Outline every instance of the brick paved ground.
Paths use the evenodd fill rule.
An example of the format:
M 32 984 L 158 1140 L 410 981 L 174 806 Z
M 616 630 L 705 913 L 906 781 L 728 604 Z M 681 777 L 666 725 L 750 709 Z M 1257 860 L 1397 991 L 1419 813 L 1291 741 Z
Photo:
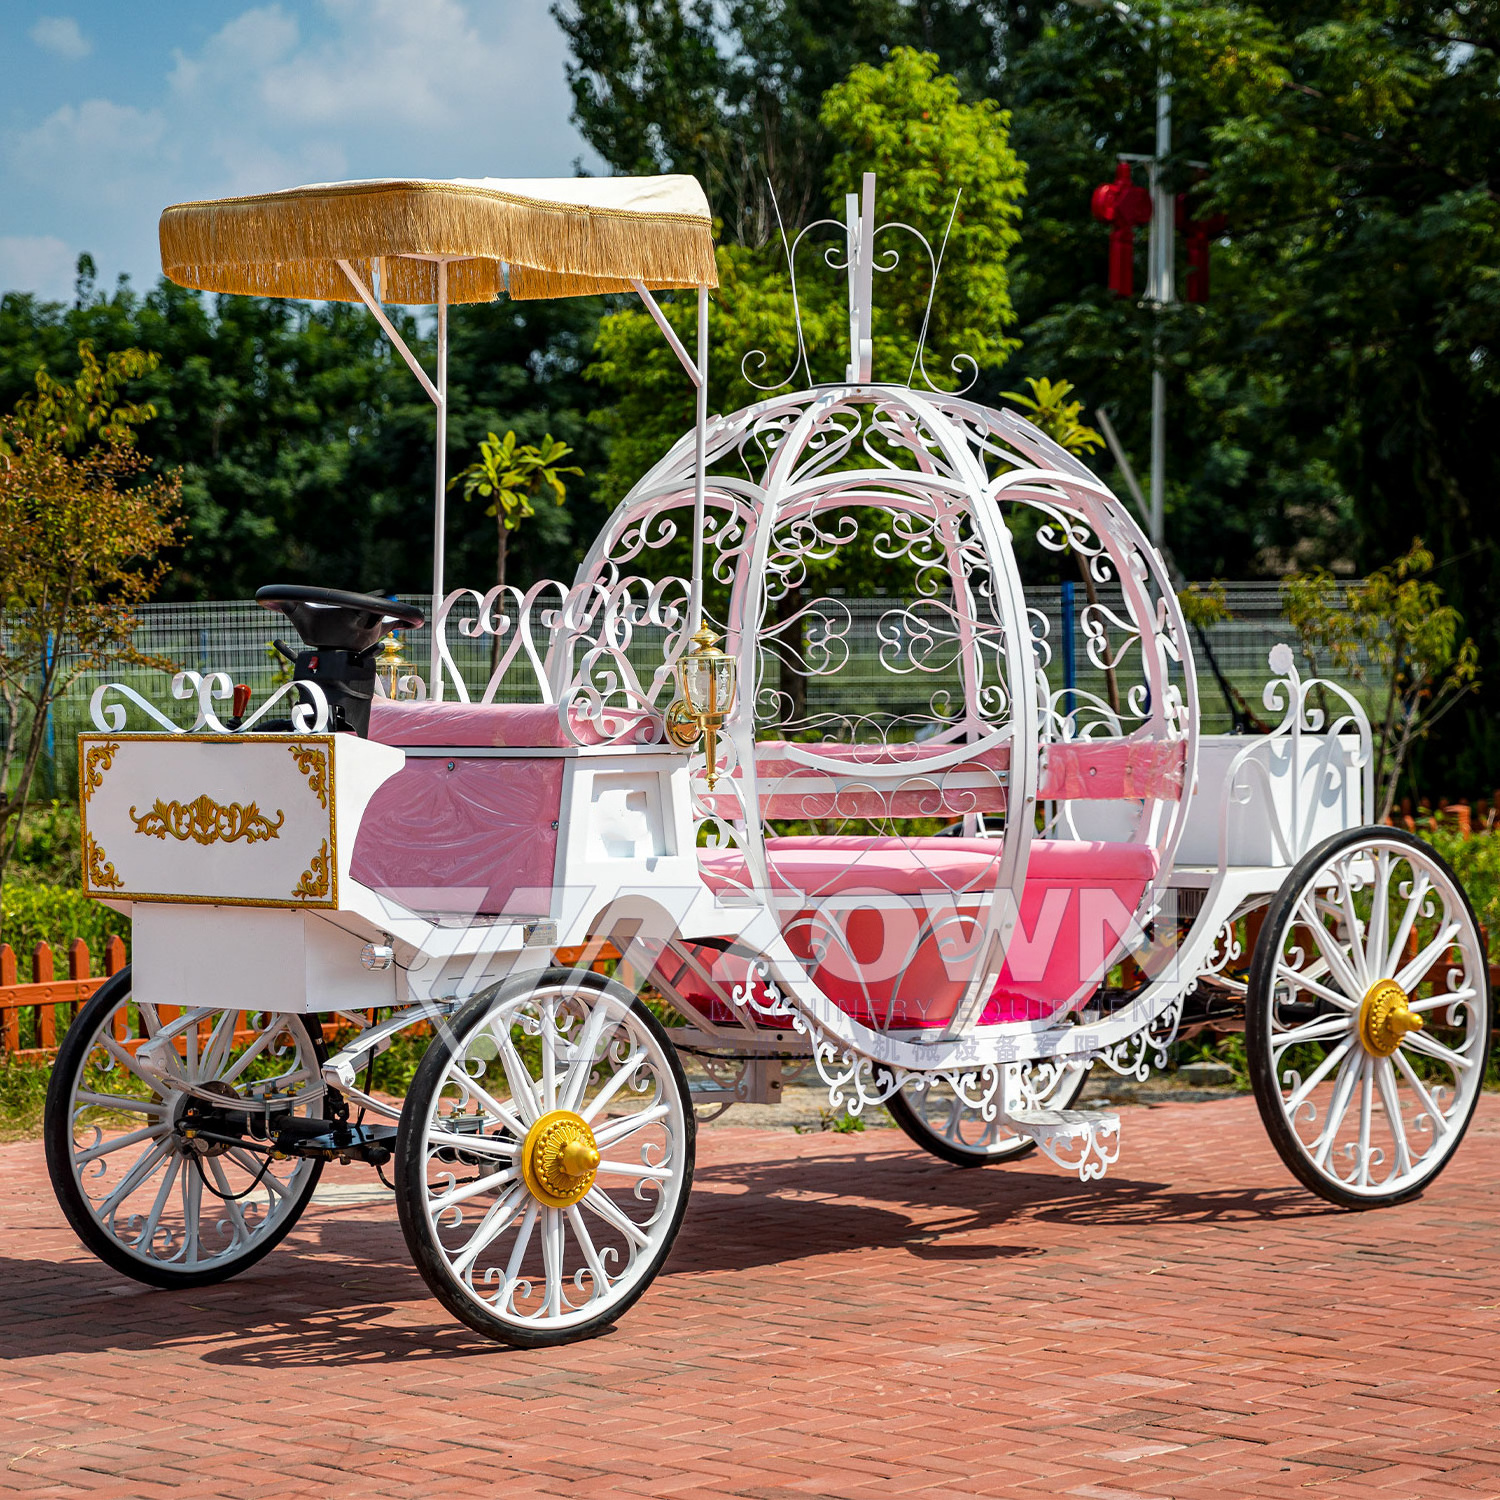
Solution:
M 666 1497 L 1063 1495 L 1093 1499 L 1500 1495 L 1500 1263 L 1494 1183 L 1500 1099 L 1489 1098 L 1455 1165 L 1422 1201 L 1384 1214 L 1341 1215 L 1294 1187 L 1265 1142 L 1248 1099 L 1127 1111 L 1124 1161 L 1106 1184 L 1083 1187 L 1040 1163 L 965 1173 L 918 1154 L 894 1131 L 812 1136 L 726 1128 L 702 1136 L 698 1187 L 669 1270 L 614 1333 L 588 1344 L 531 1354 L 484 1345 L 444 1318 L 409 1265 L 390 1205 L 350 1201 L 353 1172 L 324 1179 L 335 1191 L 261 1267 L 222 1287 L 173 1296 L 127 1284 L 82 1255 L 52 1206 L 37 1145 L 0 1147 L 5 1209 L 0 1235 L 0 1491 L 35 1495 L 157 1497 L 575 1495 Z

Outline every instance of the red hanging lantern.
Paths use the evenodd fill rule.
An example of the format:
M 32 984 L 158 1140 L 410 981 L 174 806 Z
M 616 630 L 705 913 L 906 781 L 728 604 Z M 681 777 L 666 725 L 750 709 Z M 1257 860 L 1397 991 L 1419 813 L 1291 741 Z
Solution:
M 1149 224 L 1152 214 L 1151 196 L 1148 190 L 1133 184 L 1131 163 L 1119 161 L 1114 181 L 1096 187 L 1092 197 L 1092 212 L 1096 218 L 1110 224 L 1109 285 L 1111 291 L 1126 298 L 1133 294 L 1134 227 Z
M 1191 217 L 1188 194 L 1182 193 L 1176 197 L 1176 226 L 1185 239 L 1188 268 L 1185 300 L 1190 303 L 1207 303 L 1210 292 L 1210 249 L 1212 241 L 1224 232 L 1228 222 L 1223 214 L 1214 214 L 1199 218 Z

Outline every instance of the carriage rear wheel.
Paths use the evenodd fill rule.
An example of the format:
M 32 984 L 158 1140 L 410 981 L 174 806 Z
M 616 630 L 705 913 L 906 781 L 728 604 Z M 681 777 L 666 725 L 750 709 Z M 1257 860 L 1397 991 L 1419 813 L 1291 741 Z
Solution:
M 616 1320 L 640 1297 L 665 1261 L 683 1216 L 694 1170 L 695 1122 L 682 1063 L 659 1022 L 623 986 L 587 971 L 556 969 L 507 981 L 472 999 L 431 1043 L 407 1096 L 397 1145 L 397 1201 L 401 1224 L 415 1262 L 436 1298 L 457 1318 L 487 1337 L 526 1348 L 557 1344 L 589 1336 Z
M 1490 1049 L 1491 1007 L 1487 957 L 1474 911 L 1451 869 L 1429 845 L 1402 830 L 1370 826 L 1337 834 L 1313 850 L 1295 867 L 1271 903 L 1254 952 L 1247 992 L 1246 1039 L 1251 1080 L 1261 1116 L 1283 1162 L 1304 1185 L 1328 1201 L 1350 1208 L 1389 1205 L 1413 1197 L 1440 1172 L 1460 1143 L 1478 1102 Z
M 937 1157 L 961 1167 L 977 1167 L 1022 1158 L 1037 1147 L 1034 1137 L 1015 1134 L 998 1118 L 986 1121 L 978 1110 L 966 1104 L 949 1083 L 937 1079 L 914 1097 L 901 1090 L 887 1101 L 887 1107 L 899 1128 L 915 1143 Z M 1050 1087 L 1039 1101 L 1041 1108 L 1071 1109 L 1088 1078 L 1086 1066 L 1062 1062 Z
M 222 1281 L 248 1268 L 274 1248 L 295 1224 L 316 1187 L 323 1163 L 307 1159 L 274 1161 L 249 1149 L 193 1141 L 183 1122 L 192 1086 L 220 1101 L 280 1099 L 293 1113 L 304 1114 L 322 1093 L 319 1044 L 301 1016 L 194 1008 L 168 1018 L 133 997 L 128 967 L 90 997 L 64 1036 L 52 1073 L 45 1110 L 44 1137 L 49 1174 L 58 1201 L 80 1241 L 100 1259 L 122 1273 L 157 1287 L 186 1288 Z

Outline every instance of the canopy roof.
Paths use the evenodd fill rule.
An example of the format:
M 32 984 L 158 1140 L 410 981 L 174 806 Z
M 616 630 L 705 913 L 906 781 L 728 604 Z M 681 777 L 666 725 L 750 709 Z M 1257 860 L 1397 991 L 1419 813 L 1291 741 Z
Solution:
M 437 302 L 437 259 L 448 259 L 447 300 L 451 303 L 487 302 L 505 290 L 517 300 L 629 290 L 634 279 L 653 289 L 717 286 L 710 210 L 701 185 L 689 175 L 655 177 L 419 180 L 385 179 L 313 185 L 272 193 L 174 205 L 164 211 L 159 224 L 163 270 L 177 284 L 217 292 L 341 301 L 360 299 L 338 262 L 346 260 L 368 285 L 378 263 L 382 302 L 419 305 Z

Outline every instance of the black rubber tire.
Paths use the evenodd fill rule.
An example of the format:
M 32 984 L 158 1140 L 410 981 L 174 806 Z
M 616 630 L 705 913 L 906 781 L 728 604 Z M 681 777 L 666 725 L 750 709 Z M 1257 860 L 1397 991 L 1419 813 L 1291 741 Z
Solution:
M 518 1348 L 552 1347 L 594 1337 L 622 1317 L 651 1285 L 675 1242 L 690 1197 L 696 1144 L 696 1124 L 687 1077 L 667 1031 L 640 1000 L 611 978 L 575 968 L 556 967 L 504 980 L 470 999 L 428 1046 L 407 1093 L 396 1144 L 395 1181 L 398 1216 L 412 1259 L 433 1295 L 451 1315 L 484 1337 Z M 677 1205 L 663 1242 L 636 1286 L 594 1318 L 552 1332 L 523 1328 L 493 1315 L 455 1287 L 439 1248 L 433 1244 L 425 1207 L 427 1191 L 426 1164 L 420 1149 L 412 1149 L 422 1136 L 422 1126 L 454 1047 L 490 1008 L 533 990 L 562 982 L 607 992 L 626 1003 L 660 1046 L 684 1103 L 683 1180 Z
M 1410 846 L 1439 867 L 1450 878 L 1476 934 L 1480 928 L 1468 896 L 1452 869 L 1429 844 L 1405 830 L 1377 825 L 1345 830 L 1328 838 L 1304 856 L 1288 875 L 1270 903 L 1257 940 L 1248 977 L 1245 1010 L 1248 1071 L 1259 1113 L 1272 1143 L 1288 1170 L 1312 1193 L 1342 1208 L 1360 1211 L 1394 1206 L 1417 1197 L 1440 1175 L 1464 1138 L 1483 1090 L 1478 1088 L 1451 1145 L 1432 1171 L 1407 1188 L 1381 1197 L 1352 1193 L 1331 1182 L 1308 1161 L 1302 1145 L 1286 1119 L 1271 1055 L 1272 1003 L 1270 980 L 1288 916 L 1306 882 L 1330 859 L 1369 839 Z M 1480 1056 L 1488 1058 L 1494 1032 L 1487 963 L 1479 975 L 1484 1001 L 1484 1031 Z
M 966 1151 L 932 1132 L 913 1101 L 901 1090 L 886 1101 L 886 1107 L 897 1125 L 910 1140 L 930 1154 L 961 1168 L 975 1168 L 1014 1162 L 1037 1150 L 1033 1139 L 1018 1139 L 1010 1149 L 989 1153 Z M 1072 1108 L 1088 1079 L 1088 1069 L 1080 1068 L 1076 1074 L 1076 1082 L 1060 1091 L 1055 1100 L 1049 1101 L 1048 1107 L 1063 1109 Z
M 187 1289 L 223 1282 L 252 1267 L 274 1249 L 296 1224 L 315 1191 L 324 1163 L 315 1159 L 295 1200 L 281 1221 L 267 1229 L 248 1249 L 225 1263 L 193 1271 L 181 1271 L 134 1257 L 104 1230 L 93 1215 L 74 1175 L 72 1125 L 69 1109 L 74 1077 L 84 1067 L 97 1028 L 130 991 L 131 966 L 125 967 L 90 997 L 65 1033 L 50 1078 L 44 1114 L 44 1145 L 49 1175 L 55 1196 L 71 1228 L 89 1251 L 113 1269 L 143 1283 L 165 1289 Z M 321 1037 L 312 1032 L 314 1051 L 322 1061 Z

